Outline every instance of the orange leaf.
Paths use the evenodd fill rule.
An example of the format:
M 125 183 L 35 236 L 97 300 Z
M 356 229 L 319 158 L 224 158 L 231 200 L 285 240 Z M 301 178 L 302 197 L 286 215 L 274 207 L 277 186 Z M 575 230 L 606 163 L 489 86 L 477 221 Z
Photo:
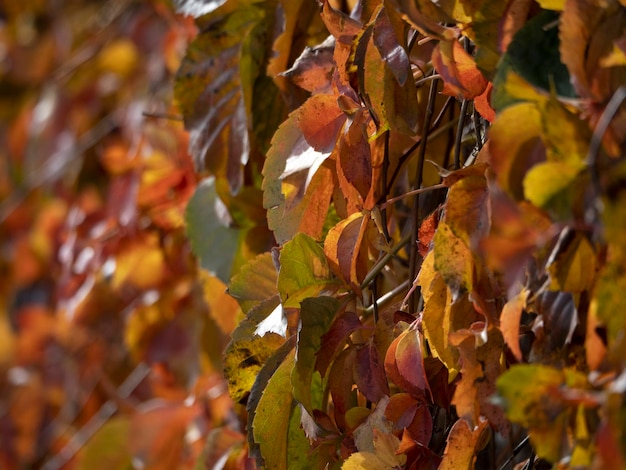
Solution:
M 474 60 L 464 49 L 459 41 L 454 40 L 452 41 L 443 41 L 438 44 L 433 51 L 432 56 L 432 60 L 436 70 L 441 75 L 444 82 L 443 93 L 452 96 L 461 96 L 465 99 L 472 99 L 482 94 L 486 89 L 488 82 L 478 69 Z
M 522 361 L 522 354 L 519 341 L 519 333 L 520 321 L 523 310 L 526 306 L 526 302 L 529 294 L 528 290 L 525 289 L 517 295 L 508 301 L 503 308 L 500 320 L 501 322 L 500 328 L 502 332 L 504 340 L 517 360 Z

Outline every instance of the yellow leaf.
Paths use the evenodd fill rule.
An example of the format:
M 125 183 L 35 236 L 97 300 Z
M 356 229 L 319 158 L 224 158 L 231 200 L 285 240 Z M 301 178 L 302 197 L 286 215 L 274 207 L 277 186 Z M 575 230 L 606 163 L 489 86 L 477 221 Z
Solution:
M 490 130 L 489 150 L 491 157 L 491 164 L 496 176 L 499 186 L 518 200 L 523 199 L 522 176 L 536 163 L 544 158 L 541 137 L 542 128 L 541 123 L 541 115 L 535 103 L 521 103 L 504 109 L 497 117 Z
M 139 58 L 139 54 L 135 45 L 130 41 L 126 39 L 118 39 L 107 45 L 100 53 L 98 57 L 98 68 L 104 72 L 110 72 L 125 77 L 129 75 L 136 68 Z
M 129 284 L 139 289 L 147 289 L 155 287 L 164 279 L 167 273 L 167 268 L 162 250 L 161 249 L 158 235 L 155 233 L 150 233 L 130 240 L 121 247 L 116 258 L 116 268 L 113 276 L 112 283 L 113 289 L 118 289 L 125 284 Z
M 581 292 L 586 290 L 590 290 L 593 286 L 596 275 L 596 253 L 587 238 L 582 235 L 577 235 L 574 241 L 571 242 L 549 267 L 549 271 L 551 278 L 550 289 L 572 292 Z
M 560 11 L 564 9 L 565 4 L 565 0 L 537 0 L 537 1 L 541 7 L 541 8 L 549 10 Z
M 611 67 L 626 66 L 626 55 L 623 50 L 618 47 L 614 44 L 613 48 L 609 54 L 601 58 L 599 63 L 601 67 L 607 68 Z
M 554 214 L 558 216 L 567 217 L 568 213 L 572 211 L 572 202 L 574 186 L 583 165 L 573 165 L 561 162 L 544 162 L 534 166 L 526 174 L 523 180 L 523 185 L 525 197 L 531 202 L 538 207 L 546 209 L 551 209 Z

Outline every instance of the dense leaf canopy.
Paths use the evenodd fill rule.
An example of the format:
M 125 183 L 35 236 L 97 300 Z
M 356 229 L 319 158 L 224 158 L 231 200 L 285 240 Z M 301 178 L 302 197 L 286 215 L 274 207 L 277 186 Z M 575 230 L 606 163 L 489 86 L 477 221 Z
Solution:
M 107 6 L 71 1 L 60 12 L 37 1 L 3 7 L 0 62 L 1 135 L 8 145 L 0 147 L 0 264 L 5 280 L 0 290 L 0 467 L 5 468 L 117 468 L 418 469 L 588 467 L 616 469 L 626 468 L 626 299 L 626 2 L 622 0 L 298 0 L 142 1 L 120 0 Z

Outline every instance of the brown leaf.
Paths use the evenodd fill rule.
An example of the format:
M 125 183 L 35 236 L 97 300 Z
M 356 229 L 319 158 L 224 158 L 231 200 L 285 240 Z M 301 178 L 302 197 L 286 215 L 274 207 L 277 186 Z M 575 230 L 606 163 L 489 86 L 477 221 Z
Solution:
M 457 470 L 474 468 L 477 453 L 481 448 L 482 441 L 488 424 L 487 420 L 482 420 L 475 426 L 471 426 L 468 422 L 463 419 L 459 419 L 453 425 L 449 435 L 441 464 L 438 470 Z
M 461 379 L 457 386 L 452 403 L 456 406 L 457 412 L 465 422 L 477 427 L 481 426 L 483 417 L 487 417 L 491 425 L 500 432 L 507 434 L 510 426 L 504 415 L 503 410 L 491 402 L 490 398 L 496 391 L 496 381 L 502 372 L 500 360 L 504 343 L 500 330 L 494 327 L 487 328 L 486 324 L 482 322 L 476 322 L 468 329 L 450 333 L 450 343 L 458 348 L 460 356 L 461 370 Z

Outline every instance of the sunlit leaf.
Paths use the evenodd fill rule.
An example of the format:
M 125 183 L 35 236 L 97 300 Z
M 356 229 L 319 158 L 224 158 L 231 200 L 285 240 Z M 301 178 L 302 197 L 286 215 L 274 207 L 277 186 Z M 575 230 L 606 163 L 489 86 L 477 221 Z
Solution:
M 278 287 L 283 307 L 292 307 L 299 308 L 302 301 L 307 298 L 314 297 L 324 289 L 328 289 L 337 284 L 333 277 L 322 248 L 311 238 L 304 234 L 298 234 L 284 245 L 280 254 L 280 268 L 278 276 Z
M 355 60 L 364 64 L 356 70 L 359 74 L 359 89 L 375 119 L 378 134 L 388 129 L 411 135 L 415 133 L 417 124 L 417 94 L 413 80 L 408 80 L 401 86 L 387 65 L 381 66 L 382 59 L 379 51 L 374 42 L 374 25 L 369 25 L 359 40 L 356 52 Z M 386 15 L 382 9 L 378 21 Z
M 268 211 L 268 223 L 278 242 L 283 243 L 291 238 L 297 233 L 302 232 L 314 237 L 320 236 L 329 205 L 333 188 L 331 172 L 321 165 L 330 154 L 316 151 L 306 140 L 299 126 L 299 111 L 294 111 L 280 127 L 274 136 L 263 170 L 263 205 Z
M 416 396 L 420 396 L 430 389 L 424 368 L 421 336 L 416 329 L 410 327 L 399 335 L 392 343 L 387 351 L 384 362 L 385 370 L 388 377 L 396 383 L 403 390 Z
M 281 470 L 287 468 L 288 439 L 290 426 L 290 418 L 294 409 L 290 376 L 294 363 L 294 354 L 289 354 L 270 378 L 255 409 L 254 419 L 251 424 L 254 441 L 259 445 L 261 454 L 264 464 L 264 468 Z
M 538 0 L 539 5 L 543 8 L 549 10 L 562 11 L 566 2 L 565 0 Z
M 565 219 L 571 216 L 572 208 L 576 195 L 575 191 L 580 188 L 580 176 L 581 169 L 580 165 L 571 165 L 560 162 L 544 162 L 536 165 L 527 172 L 523 180 L 523 185 L 525 197 L 538 207 L 549 210 L 552 215 L 558 219 Z
M 365 269 L 363 257 L 360 253 L 364 234 L 368 221 L 361 213 L 355 213 L 332 228 L 327 235 L 324 244 L 324 251 L 327 255 L 330 266 L 345 282 L 358 292 L 360 283 L 359 274 L 363 275 Z
M 478 96 L 484 92 L 487 86 L 487 81 L 478 69 L 474 60 L 464 49 L 460 42 L 456 41 L 445 41 L 440 43 L 434 48 L 432 59 L 437 72 L 441 75 L 444 82 L 444 86 L 443 93 L 453 96 L 461 96 L 465 99 L 472 99 Z
M 468 301 L 466 295 L 461 296 L 456 302 L 452 302 L 452 294 L 441 275 L 434 268 L 434 255 L 432 251 L 425 259 L 418 276 L 418 283 L 421 287 L 424 297 L 424 310 L 422 318 L 422 324 L 425 336 L 433 355 L 441 360 L 449 371 L 451 380 L 455 377 L 460 368 L 458 361 L 459 356 L 457 349 L 451 346 L 449 342 L 449 334 L 460 329 L 469 327 L 472 322 L 477 318 L 473 305 Z
M 273 296 L 278 294 L 277 285 L 277 272 L 270 253 L 265 253 L 258 256 L 244 265 L 237 275 L 233 277 L 228 287 L 229 294 L 238 300 L 244 312 L 248 312 L 252 307 Z
M 520 320 L 529 295 L 529 290 L 523 290 L 504 305 L 500 318 L 500 327 L 504 340 L 516 359 L 522 361 L 522 354 L 519 340 Z
M 259 323 L 266 318 L 276 309 L 279 304 L 278 296 L 276 295 L 252 309 L 231 335 L 231 340 L 224 353 L 224 374 L 228 381 L 230 395 L 235 402 L 244 400 L 248 395 L 261 369 L 267 360 L 286 341 L 283 337 L 275 333 L 268 333 L 262 336 L 256 334 Z
M 476 460 L 476 456 L 481 447 L 483 436 L 487 428 L 487 421 L 482 421 L 473 428 L 469 423 L 462 418 L 455 422 L 450 431 L 443 457 L 439 469 L 445 470 L 468 469 L 473 468 Z
M 445 207 L 445 216 L 444 221 L 454 234 L 459 237 L 470 247 L 475 247 L 480 239 L 488 233 L 490 224 L 487 183 L 485 175 L 486 166 L 478 164 L 466 169 L 472 172 L 461 177 L 450 186 Z
M 450 226 L 444 222 L 440 222 L 434 237 L 434 267 L 441 275 L 443 279 L 451 291 L 453 300 L 456 300 L 463 291 L 472 291 L 474 271 L 474 263 L 473 256 L 469 248 L 463 239 L 455 235 Z

